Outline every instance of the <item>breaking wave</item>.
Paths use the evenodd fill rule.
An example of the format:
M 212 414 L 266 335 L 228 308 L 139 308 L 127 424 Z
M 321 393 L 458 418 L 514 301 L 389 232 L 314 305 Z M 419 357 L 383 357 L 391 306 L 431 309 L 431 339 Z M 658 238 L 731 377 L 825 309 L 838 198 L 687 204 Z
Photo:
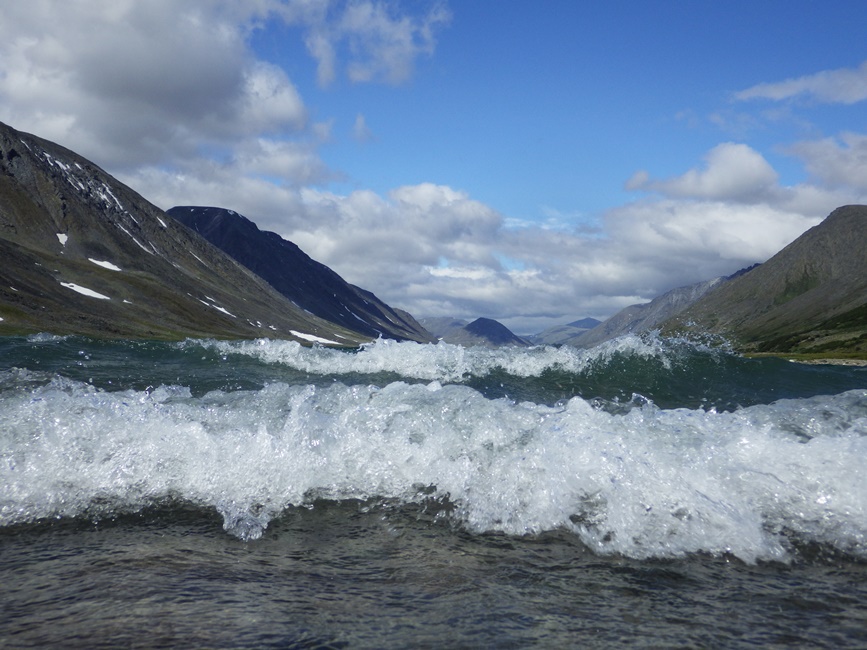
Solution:
M 835 395 L 789 398 L 726 411 L 703 407 L 663 407 L 641 394 L 619 404 L 576 396 L 549 402 L 490 396 L 470 384 L 484 372 L 536 377 L 552 371 L 580 376 L 594 361 L 625 350 L 671 366 L 682 362 L 646 343 L 619 342 L 604 352 L 548 348 L 502 351 L 378 343 L 353 354 L 271 342 L 184 344 L 236 355 L 255 355 L 270 364 L 295 364 L 330 377 L 330 384 L 271 382 L 255 389 L 209 391 L 198 395 L 182 384 L 112 391 L 50 372 L 13 368 L 0 372 L 0 524 L 7 526 L 70 517 L 104 518 L 166 504 L 194 505 L 219 512 L 229 533 L 250 541 L 261 536 L 271 520 L 323 499 L 384 500 L 399 504 L 434 504 L 442 521 L 474 532 L 497 531 L 514 536 L 567 529 L 598 553 L 637 557 L 675 557 L 692 553 L 731 554 L 747 562 L 788 559 L 799 544 L 815 544 L 867 560 L 867 479 L 861 469 L 867 453 L 867 389 L 848 390 Z M 345 382 L 345 374 L 363 371 L 398 373 L 426 381 L 396 380 L 381 385 Z M 699 350 L 723 364 L 729 356 Z

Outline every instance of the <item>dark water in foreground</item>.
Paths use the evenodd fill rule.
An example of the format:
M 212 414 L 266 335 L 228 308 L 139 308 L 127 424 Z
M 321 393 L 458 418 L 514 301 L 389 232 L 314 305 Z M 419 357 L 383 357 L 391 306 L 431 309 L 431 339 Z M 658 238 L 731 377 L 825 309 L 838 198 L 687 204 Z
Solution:
M 653 339 L 623 339 L 595 349 L 467 350 L 450 346 L 380 343 L 350 354 L 275 342 L 101 343 L 72 338 L 33 337 L 0 342 L 0 647 L 864 647 L 867 636 L 867 370 L 747 359 L 692 343 Z

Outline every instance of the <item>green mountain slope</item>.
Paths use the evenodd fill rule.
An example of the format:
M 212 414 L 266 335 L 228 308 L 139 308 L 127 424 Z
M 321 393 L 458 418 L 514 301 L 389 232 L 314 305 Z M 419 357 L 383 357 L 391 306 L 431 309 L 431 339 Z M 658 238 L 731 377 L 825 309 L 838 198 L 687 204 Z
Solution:
M 867 206 L 850 205 L 836 209 L 820 224 L 809 230 L 762 265 L 708 293 L 666 324 L 666 329 L 702 330 L 726 335 L 745 350 L 763 352 L 833 353 L 858 355 L 867 354 Z

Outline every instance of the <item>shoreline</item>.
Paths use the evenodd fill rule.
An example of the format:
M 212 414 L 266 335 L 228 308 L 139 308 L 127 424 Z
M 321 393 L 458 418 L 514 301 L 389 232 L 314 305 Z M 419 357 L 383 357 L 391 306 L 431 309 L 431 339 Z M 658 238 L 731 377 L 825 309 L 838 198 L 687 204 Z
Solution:
M 742 352 L 743 356 L 749 358 L 777 358 L 794 363 L 799 363 L 811 365 L 836 365 L 854 367 L 863 367 L 867 366 L 867 358 L 847 357 L 823 357 L 816 355 L 802 355 L 795 353 L 786 354 L 782 353 L 766 353 Z
M 832 358 L 812 359 L 801 359 L 791 358 L 786 360 L 791 362 L 808 364 L 813 365 L 835 365 L 861 367 L 867 367 L 867 360 L 861 359 L 836 359 Z

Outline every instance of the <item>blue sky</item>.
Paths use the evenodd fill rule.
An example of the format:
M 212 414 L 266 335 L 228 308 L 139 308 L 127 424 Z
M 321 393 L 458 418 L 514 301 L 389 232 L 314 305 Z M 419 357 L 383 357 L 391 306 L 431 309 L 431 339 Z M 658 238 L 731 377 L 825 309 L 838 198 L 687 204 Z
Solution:
M 255 35 L 251 44 L 259 55 L 294 71 L 292 78 L 305 100 L 322 116 L 335 119 L 334 142 L 322 150 L 322 159 L 348 176 L 343 189 L 368 188 L 383 194 L 396 186 L 430 181 L 458 188 L 515 219 L 544 219 L 549 212 L 589 217 L 616 203 L 632 199 L 623 184 L 637 169 L 651 169 L 659 176 L 677 175 L 695 164 L 707 150 L 725 139 L 754 141 L 790 184 L 804 179 L 803 168 L 774 147 L 816 126 L 798 123 L 798 119 L 828 121 L 835 132 L 863 115 L 863 107 L 798 106 L 798 116 L 780 116 L 776 124 L 761 120 L 760 111 L 771 107 L 736 103 L 734 93 L 768 80 L 781 80 L 860 63 L 857 53 L 867 52 L 851 21 L 867 14 L 863 3 L 837 10 L 812 3 L 766 2 L 587 3 L 564 1 L 542 3 L 532 12 L 524 2 L 463 2 L 450 5 L 451 19 L 437 30 L 436 52 L 418 58 L 412 78 L 402 85 L 354 84 L 341 77 L 325 87 L 318 83 L 313 66 L 296 64 L 305 56 L 299 29 L 273 26 Z M 372 138 L 361 147 L 353 139 L 353 126 L 358 114 L 363 116 Z
M 81 1 L 34 0 L 6 6 L 0 32 L 0 121 L 70 146 L 114 174 L 159 206 L 202 204 L 229 207 L 291 240 L 351 281 L 417 316 L 493 317 L 522 334 L 589 316 L 601 318 L 678 286 L 722 275 L 767 258 L 841 204 L 867 202 L 867 47 L 857 27 L 867 19 L 864 2 L 572 2 L 308 0 Z

